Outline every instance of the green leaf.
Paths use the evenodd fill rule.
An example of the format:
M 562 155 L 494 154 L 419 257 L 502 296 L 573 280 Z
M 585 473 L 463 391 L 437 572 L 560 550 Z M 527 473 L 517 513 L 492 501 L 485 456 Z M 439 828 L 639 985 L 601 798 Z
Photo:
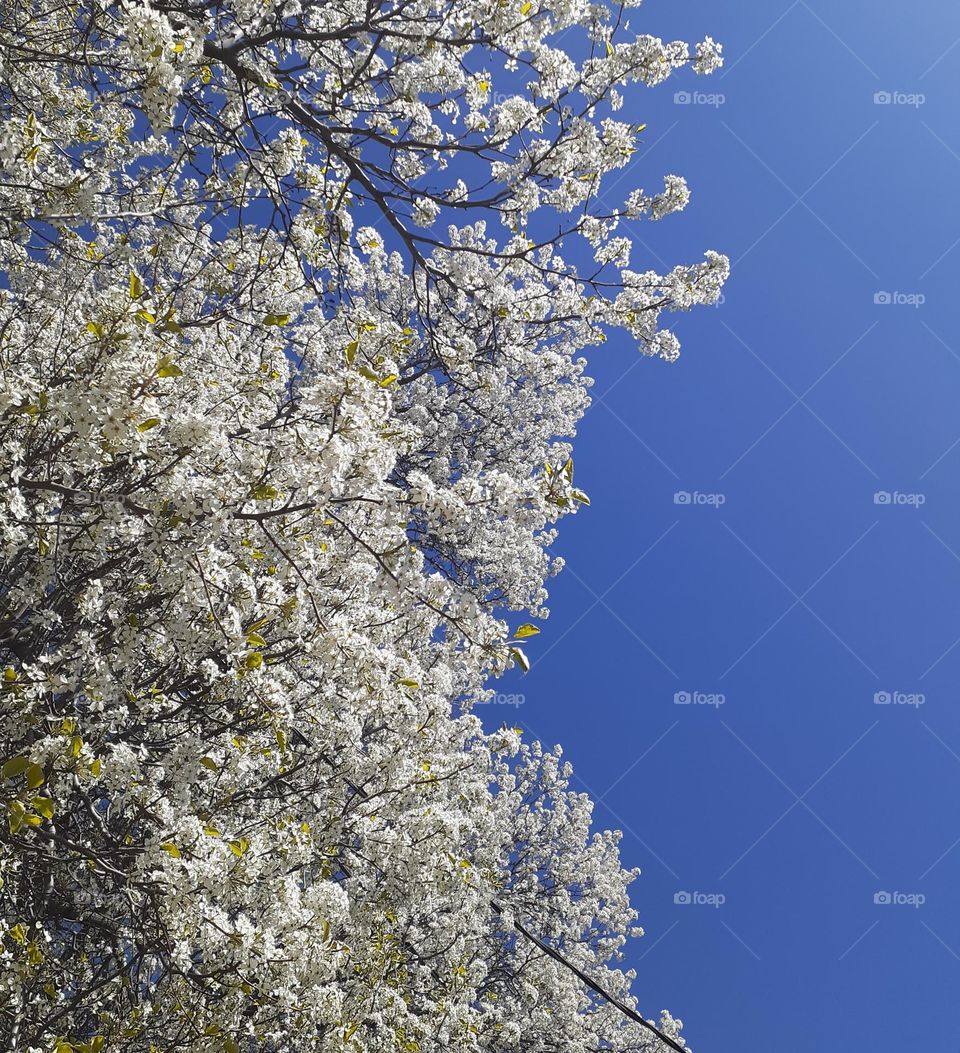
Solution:
M 519 627 L 514 634 L 514 639 L 522 639 L 539 634 L 542 631 L 534 625 L 530 624 L 524 624 Z
M 143 293 L 143 284 L 139 276 L 131 271 L 129 279 L 129 295 L 131 300 L 137 300 Z
M 264 484 L 253 490 L 253 497 L 257 500 L 271 500 L 276 498 L 279 493 L 276 488 L 268 484 Z
M 269 326 L 284 326 L 288 324 L 292 316 L 288 314 L 280 314 L 268 313 L 263 319 L 263 324 Z
M 178 859 L 182 857 L 182 854 L 178 846 L 172 842 L 168 842 L 161 845 L 160 848 L 174 858 Z
M 250 840 L 244 836 L 240 838 L 229 842 L 229 846 L 232 853 L 238 858 L 242 858 L 250 846 Z
M 266 640 L 256 632 L 250 632 L 245 639 L 249 647 L 263 647 L 267 645 Z
M 413 679 L 402 679 L 398 681 L 398 686 L 406 687 L 412 690 L 418 690 L 420 687 L 420 683 Z
M 256 669 L 263 665 L 263 655 L 255 651 L 247 654 L 243 660 L 243 664 L 246 669 Z
M 137 431 L 143 433 L 157 426 L 161 423 L 161 419 L 157 417 L 151 417 L 137 425 Z
M 219 768 L 216 762 L 212 758 L 205 756 L 201 758 L 199 763 L 206 768 L 212 771 L 217 772 Z
M 357 352 L 359 348 L 359 340 L 354 340 L 347 344 L 345 351 L 345 358 L 348 365 L 352 365 L 356 357 Z
M 42 767 L 37 764 L 30 764 L 26 771 L 26 784 L 29 789 L 35 789 L 43 785 L 45 781 L 45 775 Z

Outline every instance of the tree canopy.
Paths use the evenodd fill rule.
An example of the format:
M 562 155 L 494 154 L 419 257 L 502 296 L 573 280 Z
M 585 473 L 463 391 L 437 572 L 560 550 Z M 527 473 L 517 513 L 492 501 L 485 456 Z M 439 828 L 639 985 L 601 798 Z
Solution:
M 0 31 L 0 720 L 5 827 L 0 836 L 0 1029 L 6 1048 L 27 1053 L 186 1051 L 631 1051 L 658 1047 L 656 1039 L 516 930 L 517 918 L 630 1007 L 632 974 L 617 965 L 625 938 L 637 931 L 615 833 L 591 833 L 591 801 L 570 789 L 568 765 L 509 727 L 486 733 L 473 711 L 505 668 L 528 665 L 523 643 L 544 615 L 556 522 L 589 502 L 574 481 L 571 438 L 589 400 L 583 351 L 621 328 L 645 355 L 678 355 L 663 315 L 716 300 L 729 266 L 716 252 L 663 274 L 632 268 L 624 219 L 655 221 L 687 204 L 682 178 L 608 205 L 602 180 L 629 162 L 643 128 L 618 118 L 627 83 L 657 84 L 683 65 L 708 74 L 720 64 L 720 47 L 708 38 L 693 49 L 630 31 L 626 9 L 568 0 L 251 0 L 95 3 L 2 0 Z

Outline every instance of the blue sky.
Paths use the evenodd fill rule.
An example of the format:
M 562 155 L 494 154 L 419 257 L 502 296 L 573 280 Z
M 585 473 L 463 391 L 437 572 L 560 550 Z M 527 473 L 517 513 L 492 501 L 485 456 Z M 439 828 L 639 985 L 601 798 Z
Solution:
M 955 286 L 960 265 L 960 126 L 956 121 L 960 67 L 960 6 L 945 0 L 882 6 L 870 2 L 650 0 L 631 19 L 637 30 L 693 41 L 708 33 L 725 43 L 726 71 L 709 79 L 686 77 L 628 96 L 629 119 L 648 123 L 647 142 L 619 189 L 654 188 L 665 171 L 686 175 L 694 195 L 683 215 L 637 229 L 638 261 L 695 261 L 707 247 L 730 254 L 734 269 L 723 305 L 678 320 L 684 355 L 676 366 L 638 359 L 624 338 L 611 340 L 592 360 L 595 402 L 580 428 L 576 478 L 594 504 L 565 525 L 556 548 L 569 565 L 551 587 L 551 617 L 529 648 L 533 671 L 506 677 L 500 690 L 524 692 L 518 722 L 541 741 L 562 743 L 579 781 L 598 800 L 597 821 L 624 830 L 623 859 L 644 872 L 632 889 L 647 934 L 631 951 L 642 1010 L 672 1009 L 697 1053 L 732 1053 L 756 1042 L 790 1053 L 824 1042 L 883 1051 L 899 1048 L 905 1028 L 939 1051 L 960 1049 L 956 996 L 960 981 L 960 641 L 960 344 Z M 724 98 L 682 103 L 674 92 L 696 90 Z M 506 714 L 484 711 L 494 725 Z

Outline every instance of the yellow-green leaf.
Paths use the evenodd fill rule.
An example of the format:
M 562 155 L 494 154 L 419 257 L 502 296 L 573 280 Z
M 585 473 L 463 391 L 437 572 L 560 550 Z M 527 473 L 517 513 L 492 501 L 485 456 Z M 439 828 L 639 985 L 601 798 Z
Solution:
M 231 851 L 236 857 L 241 858 L 246 852 L 250 845 L 250 840 L 245 837 L 238 838 L 240 839 L 230 841 L 229 846 Z
M 397 374 L 389 374 L 389 375 L 380 380 L 379 381 L 379 387 L 387 387 L 392 384 L 396 382 L 398 378 Z
M 253 497 L 257 500 L 270 500 L 275 499 L 278 495 L 278 491 L 275 487 L 265 484 L 256 488 L 253 492 Z
M 533 624 L 524 624 L 519 627 L 514 634 L 514 639 L 522 639 L 539 634 L 541 630 Z
M 183 375 L 182 369 L 173 362 L 169 356 L 162 356 L 158 364 L 157 376 L 163 378 L 178 377 Z
M 136 300 L 143 294 L 143 284 L 139 276 L 132 272 L 131 273 L 129 279 L 129 294 L 131 300 Z
M 510 654 L 514 661 L 521 669 L 525 673 L 529 672 L 530 666 L 529 660 L 521 649 L 515 647 L 510 649 Z
M 243 664 L 246 669 L 255 669 L 260 667 L 263 663 L 263 655 L 255 651 L 247 654 L 243 660 Z
M 81 737 L 75 734 L 71 739 L 71 755 L 75 758 L 79 756 L 83 746 L 83 741 Z
M 138 432 L 145 432 L 157 426 L 161 423 L 161 419 L 157 417 L 151 417 L 138 424 L 137 427 Z
M 247 636 L 246 641 L 249 647 L 262 647 L 266 646 L 266 640 L 256 632 L 250 632 Z
M 345 351 L 345 358 L 348 365 L 352 365 L 355 359 L 359 346 L 359 340 L 354 340 L 347 344 Z
M 177 845 L 171 842 L 167 842 L 160 846 L 162 850 L 166 852 L 172 857 L 178 859 L 183 855 Z
M 263 324 L 269 326 L 284 326 L 289 323 L 291 316 L 288 314 L 280 314 L 268 313 L 263 319 Z
M 0 774 L 6 779 L 14 778 L 22 773 L 27 769 L 29 762 L 25 756 L 17 756 L 5 762 L 0 769 Z
M 398 681 L 398 685 L 414 690 L 418 690 L 420 686 L 419 682 L 413 679 L 409 679 L 405 678 Z
M 26 815 L 26 811 L 22 803 L 18 800 L 14 800 L 9 802 L 7 807 L 9 828 L 11 833 L 17 833 L 25 821 Z
M 34 797 L 31 801 L 31 805 L 36 812 L 44 818 L 48 820 L 52 820 L 55 809 L 55 803 L 51 798 L 45 797 Z
M 45 775 L 42 767 L 37 764 L 30 764 L 26 771 L 26 784 L 29 789 L 35 789 L 43 785 L 45 779 Z
M 212 771 L 217 772 L 219 768 L 216 762 L 210 756 L 205 756 L 201 758 L 199 763 L 206 768 Z

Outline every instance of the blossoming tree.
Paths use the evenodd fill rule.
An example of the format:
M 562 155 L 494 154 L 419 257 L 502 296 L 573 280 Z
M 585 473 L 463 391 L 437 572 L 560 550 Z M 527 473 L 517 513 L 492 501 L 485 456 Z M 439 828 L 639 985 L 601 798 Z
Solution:
M 11 1051 L 502 1051 L 642 1050 L 662 1043 L 514 927 L 520 922 L 629 1007 L 631 974 L 616 965 L 635 920 L 614 834 L 590 832 L 591 802 L 568 789 L 569 767 L 510 728 L 486 734 L 470 708 L 487 697 L 489 678 L 526 661 L 522 642 L 544 610 L 555 522 L 588 500 L 574 485 L 569 439 L 588 402 L 582 350 L 625 328 L 643 353 L 675 359 L 679 347 L 660 315 L 717 299 L 728 264 L 716 253 L 665 274 L 632 268 L 622 218 L 657 220 L 687 203 L 682 179 L 606 204 L 603 177 L 629 162 L 640 128 L 616 117 L 624 83 L 657 84 L 686 63 L 707 74 L 720 64 L 720 48 L 629 35 L 624 11 L 571 0 L 183 0 L 3 1 L 0 25 L 0 778 L 5 816 L 0 842 L 0 1036 Z M 665 1014 L 659 1026 L 675 1042 L 678 1024 Z

